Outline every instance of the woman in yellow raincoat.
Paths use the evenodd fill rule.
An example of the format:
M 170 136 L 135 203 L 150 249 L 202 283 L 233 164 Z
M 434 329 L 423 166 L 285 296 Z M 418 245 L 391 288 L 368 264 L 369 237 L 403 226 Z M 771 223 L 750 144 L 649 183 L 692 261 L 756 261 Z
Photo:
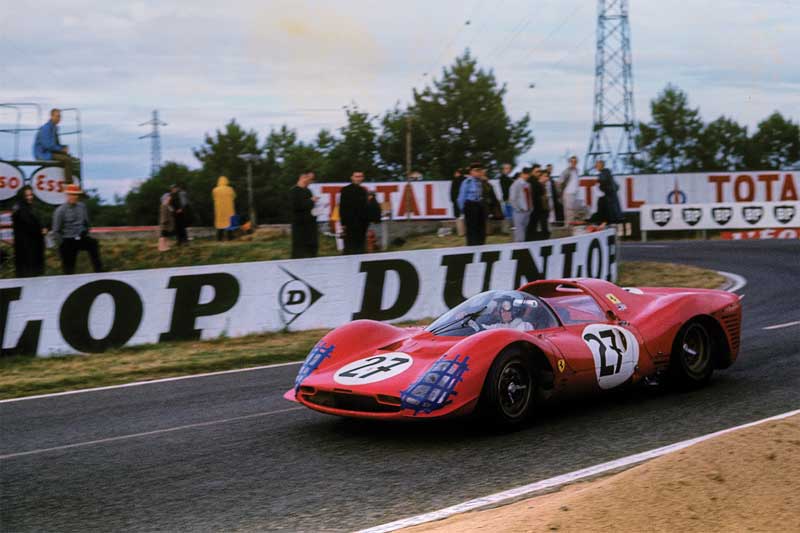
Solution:
M 230 225 L 230 219 L 235 213 L 234 201 L 236 196 L 235 192 L 229 184 L 228 178 L 221 175 L 218 179 L 217 185 L 212 191 L 212 195 L 214 204 L 215 220 L 215 227 L 217 231 L 217 240 L 221 241 L 224 235 L 229 241 L 230 235 L 226 230 Z

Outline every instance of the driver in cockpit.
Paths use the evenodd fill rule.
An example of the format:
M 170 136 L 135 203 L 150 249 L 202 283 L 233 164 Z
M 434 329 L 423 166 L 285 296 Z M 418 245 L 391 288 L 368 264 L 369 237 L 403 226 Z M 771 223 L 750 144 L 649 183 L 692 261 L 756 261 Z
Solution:
M 496 306 L 495 310 L 491 313 L 492 322 L 482 325 L 484 329 L 515 329 L 519 331 L 530 331 L 534 329 L 533 325 L 524 318 L 529 310 L 530 304 L 536 304 L 534 300 L 528 301 L 511 298 L 504 298 L 494 302 Z

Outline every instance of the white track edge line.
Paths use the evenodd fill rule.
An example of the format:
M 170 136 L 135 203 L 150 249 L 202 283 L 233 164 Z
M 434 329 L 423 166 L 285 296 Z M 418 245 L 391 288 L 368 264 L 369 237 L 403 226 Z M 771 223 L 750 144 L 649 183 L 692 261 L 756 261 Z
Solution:
M 384 533 L 444 519 L 454 515 L 498 504 L 546 490 L 556 488 L 569 483 L 607 472 L 635 465 L 728 433 L 769 422 L 783 419 L 800 414 L 800 409 L 770 417 L 657 448 L 550 478 L 471 500 L 435 511 L 406 518 L 358 531 L 357 533 Z
M 732 284 L 732 286 L 725 289 L 728 292 L 735 292 L 741 289 L 747 285 L 747 280 L 742 276 L 738 274 L 722 271 L 715 271 L 719 274 L 727 278 Z
M 254 371 L 287 366 L 302 364 L 303 361 L 294 361 L 290 362 L 280 363 L 245 368 L 220 371 L 164 378 L 99 387 L 73 390 L 46 394 L 0 400 L 0 404 L 29 400 L 46 398 L 116 389 L 190 379 L 215 376 L 234 373 Z
M 77 394 L 109 390 L 175 381 L 220 375 L 241 372 L 246 372 L 299 364 L 304 361 L 289 362 L 245 368 L 173 377 L 127 383 L 115 385 L 67 391 L 16 398 L 0 400 L 0 404 L 7 403 Z M 745 278 L 737 274 L 721 271 L 717 271 L 717 273 L 729 279 L 733 286 L 726 289 L 729 292 L 734 292 L 744 287 L 747 283 Z
M 800 321 L 792 321 L 794 322 L 789 322 L 781 324 L 772 325 L 770 326 L 764 327 L 761 329 L 768 330 L 772 330 L 781 329 L 797 325 L 800 325 Z

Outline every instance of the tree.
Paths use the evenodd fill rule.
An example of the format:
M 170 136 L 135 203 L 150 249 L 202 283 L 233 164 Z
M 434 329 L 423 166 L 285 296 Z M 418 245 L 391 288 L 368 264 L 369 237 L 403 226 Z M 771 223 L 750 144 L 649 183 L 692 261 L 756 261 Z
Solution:
M 633 164 L 641 170 L 647 172 L 679 172 L 696 170 L 700 155 L 701 137 L 703 126 L 698 109 L 689 108 L 688 95 L 670 83 L 657 98 L 651 101 L 651 111 L 652 119 L 649 124 L 640 123 L 637 139 L 639 154 Z
M 722 116 L 707 124 L 703 129 L 700 136 L 700 142 L 694 170 L 703 171 L 732 171 L 745 169 L 747 165 L 748 141 L 747 128 L 740 125 L 732 119 Z
M 162 195 L 169 192 L 171 184 L 179 184 L 185 188 L 189 196 L 192 207 L 193 225 L 210 225 L 213 221 L 213 205 L 211 201 L 211 189 L 215 183 L 210 175 L 206 174 L 199 170 L 191 170 L 184 164 L 173 162 L 166 162 L 159 170 L 157 174 L 133 188 L 126 196 L 125 200 L 128 222 L 133 225 L 157 225 L 158 219 L 159 207 Z
M 785 118 L 777 111 L 758 124 L 758 128 L 751 139 L 752 151 L 748 163 L 754 168 L 769 170 L 785 169 L 800 163 L 800 125 Z
M 367 177 L 376 177 L 382 174 L 379 163 L 376 127 L 374 123 L 375 118 L 370 116 L 367 112 L 360 111 L 357 106 L 346 107 L 347 124 L 340 129 L 341 138 L 334 142 L 329 152 L 325 178 L 337 181 L 347 181 L 353 172 L 357 170 L 364 172 Z
M 504 162 L 512 162 L 533 145 L 534 139 L 529 127 L 530 119 L 527 114 L 517 121 L 511 121 L 503 102 L 506 91 L 506 85 L 499 86 L 492 71 L 482 70 L 467 49 L 450 67 L 443 70 L 441 79 L 434 79 L 431 85 L 413 93 L 413 104 L 404 111 L 397 107 L 383 116 L 381 120 L 382 132 L 377 144 L 387 167 L 395 171 L 404 167 L 406 117 L 410 115 L 412 124 L 413 166 L 427 177 L 445 179 L 450 177 L 454 169 L 473 161 L 480 161 L 490 169 L 494 169 Z
M 247 153 L 260 154 L 258 138 L 254 130 L 246 131 L 237 123 L 235 119 L 231 119 L 225 126 L 223 131 L 217 130 L 215 136 L 205 135 L 204 144 L 199 148 L 193 150 L 194 154 L 202 164 L 204 173 L 212 175 L 216 184 L 216 178 L 223 175 L 228 177 L 231 185 L 237 192 L 236 206 L 238 212 L 246 212 L 247 202 L 247 163 L 238 156 Z M 254 190 L 257 186 L 260 176 L 254 171 Z

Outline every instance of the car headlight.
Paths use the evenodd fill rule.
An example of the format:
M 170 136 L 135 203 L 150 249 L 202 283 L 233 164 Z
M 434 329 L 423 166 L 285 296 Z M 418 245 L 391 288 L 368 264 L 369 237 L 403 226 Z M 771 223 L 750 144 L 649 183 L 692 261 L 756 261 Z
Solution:
M 463 380 L 463 375 L 469 368 L 467 363 L 470 357 L 457 355 L 453 358 L 448 359 L 447 353 L 439 359 L 417 380 L 401 392 L 401 404 L 404 408 L 414 410 L 416 414 L 422 412 L 428 414 L 445 406 L 451 402 L 450 397 L 458 394 L 455 390 L 457 384 Z

